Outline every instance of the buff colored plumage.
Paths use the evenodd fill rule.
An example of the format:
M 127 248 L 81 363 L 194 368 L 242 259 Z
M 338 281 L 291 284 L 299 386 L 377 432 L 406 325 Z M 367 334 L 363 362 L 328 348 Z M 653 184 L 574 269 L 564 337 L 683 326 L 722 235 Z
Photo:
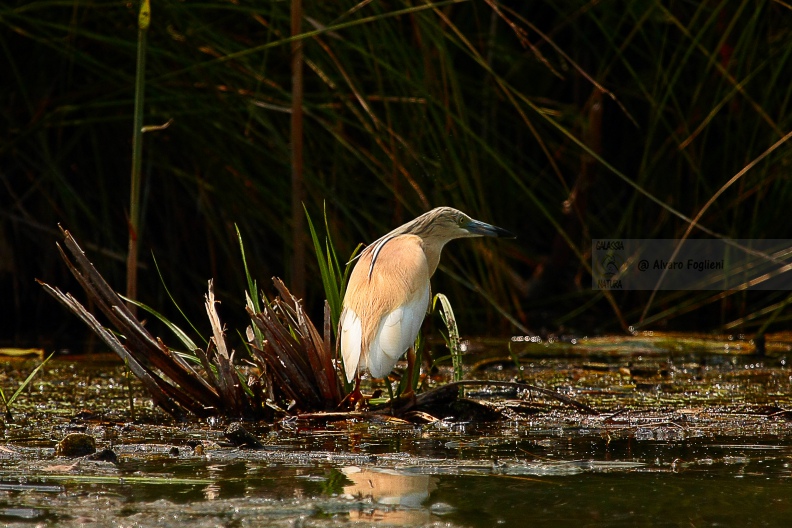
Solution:
M 442 249 L 448 241 L 458 238 L 478 236 L 513 236 L 505 230 L 472 219 L 460 211 L 449 207 L 439 207 L 392 231 L 366 248 L 352 271 L 346 291 L 339 325 L 340 345 L 347 380 L 351 382 L 359 371 L 367 369 L 375 379 L 387 376 L 401 357 L 414 343 L 430 303 L 430 279 L 437 267 Z

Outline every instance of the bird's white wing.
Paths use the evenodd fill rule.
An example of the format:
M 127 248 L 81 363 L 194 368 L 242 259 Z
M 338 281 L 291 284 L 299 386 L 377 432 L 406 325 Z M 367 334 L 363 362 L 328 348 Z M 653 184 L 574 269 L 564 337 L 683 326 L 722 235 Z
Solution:
M 427 310 L 429 302 L 430 290 L 428 284 L 407 303 L 398 307 L 382 318 L 371 345 L 367 358 L 368 368 L 372 376 L 376 378 L 382 378 L 388 375 L 400 358 L 414 343 Z
M 340 331 L 340 345 L 344 363 L 345 374 L 348 382 L 352 381 L 358 368 L 361 353 L 362 337 L 362 331 L 361 320 L 353 310 L 345 308 L 341 316 Z

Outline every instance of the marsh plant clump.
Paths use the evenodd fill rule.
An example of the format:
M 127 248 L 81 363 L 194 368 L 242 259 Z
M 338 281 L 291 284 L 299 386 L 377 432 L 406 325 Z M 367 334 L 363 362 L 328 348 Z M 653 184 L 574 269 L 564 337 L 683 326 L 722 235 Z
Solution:
M 270 303 L 265 303 L 260 313 L 249 309 L 256 330 L 248 329 L 251 357 L 259 372 L 246 379 L 238 368 L 235 353 L 230 347 L 217 311 L 213 286 L 210 280 L 205 305 L 211 328 L 212 335 L 205 349 L 200 348 L 182 331 L 170 322 L 170 327 L 188 349 L 185 353 L 167 347 L 161 338 L 152 336 L 97 271 L 68 231 L 64 230 L 64 244 L 74 261 L 59 247 L 65 262 L 96 307 L 115 327 L 116 333 L 109 331 L 74 296 L 42 283 L 45 289 L 86 323 L 106 345 L 118 355 L 148 390 L 157 405 L 176 418 L 185 419 L 189 413 L 198 417 L 217 416 L 232 416 L 253 419 L 271 416 L 274 409 L 280 409 L 276 402 L 288 401 L 292 411 L 321 410 L 337 407 L 344 395 L 334 369 L 327 324 L 324 340 L 304 313 L 299 301 L 292 296 L 281 282 L 276 281 L 282 296 Z
M 65 251 L 58 246 L 65 262 L 96 308 L 115 328 L 115 332 L 109 330 L 71 294 L 44 283 L 42 287 L 82 320 L 113 351 L 119 356 L 148 391 L 157 405 L 177 419 L 214 416 L 255 420 L 311 413 L 360 411 L 359 403 L 347 398 L 351 387 L 343 383 L 343 367 L 333 345 L 331 304 L 325 301 L 323 332 L 319 332 L 306 314 L 302 304 L 278 278 L 272 279 L 279 295 L 271 301 L 246 291 L 246 308 L 252 323 L 245 331 L 248 352 L 246 362 L 254 368 L 245 368 L 230 345 L 217 311 L 212 280 L 204 302 L 212 333 L 205 348 L 198 347 L 188 335 L 154 310 L 138 302 L 134 303 L 164 321 L 187 350 L 179 351 L 166 345 L 161 338 L 153 336 L 101 276 L 68 231 L 63 230 Z M 454 382 L 403 400 L 394 399 L 393 395 L 380 406 L 381 412 L 400 415 L 420 411 L 424 419 L 432 415 L 420 410 L 423 405 L 436 408 L 455 404 L 464 385 L 486 385 L 507 386 L 535 392 L 585 412 L 597 414 L 592 408 L 554 391 L 517 382 L 462 380 L 458 333 L 448 299 L 439 296 L 450 337 L 448 341 L 454 367 Z M 421 378 L 416 367 L 413 379 L 402 378 L 396 394 L 416 391 Z M 341 270 L 328 242 L 326 254 L 317 244 L 319 258 L 331 257 L 329 269 Z M 344 273 L 336 283 L 327 276 L 327 282 L 341 288 L 331 298 L 343 297 Z M 244 266 L 248 265 L 240 237 Z M 249 283 L 255 293 L 255 283 L 248 274 Z M 482 407 L 481 415 L 493 413 Z M 386 380 L 387 389 L 391 392 L 390 381 Z

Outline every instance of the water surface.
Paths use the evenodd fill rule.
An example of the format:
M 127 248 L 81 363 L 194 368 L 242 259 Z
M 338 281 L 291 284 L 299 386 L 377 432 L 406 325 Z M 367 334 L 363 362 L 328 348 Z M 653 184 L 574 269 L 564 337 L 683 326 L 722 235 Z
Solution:
M 266 444 L 262 451 L 238 450 L 222 435 L 227 422 L 209 420 L 178 424 L 154 408 L 136 381 L 128 378 L 122 365 L 104 355 L 52 360 L 12 407 L 12 420 L 3 419 L 0 447 L 0 524 L 11 526 L 373 526 L 787 526 L 792 514 L 792 437 L 791 374 L 783 346 L 764 355 L 682 341 L 670 345 L 651 340 L 618 344 L 579 340 L 556 345 L 512 343 L 522 362 L 518 371 L 503 342 L 483 350 L 479 343 L 469 343 L 468 378 L 522 380 L 558 390 L 601 411 L 600 415 L 585 415 L 558 402 L 522 390 L 486 387 L 468 389 L 466 396 L 502 411 L 502 419 L 484 423 L 454 415 L 438 421 L 397 422 L 383 418 L 335 420 L 286 419 L 273 424 L 244 424 Z M 55 457 L 54 446 L 70 431 L 93 435 L 99 449 L 113 449 L 117 463 Z M 10 359 L 2 364 L 0 383 L 8 395 L 38 363 Z

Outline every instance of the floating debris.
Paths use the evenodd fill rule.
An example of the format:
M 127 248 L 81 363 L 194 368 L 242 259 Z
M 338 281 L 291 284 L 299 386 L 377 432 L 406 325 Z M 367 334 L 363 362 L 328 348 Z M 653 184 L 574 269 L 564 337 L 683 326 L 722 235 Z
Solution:
M 55 450 L 55 455 L 64 457 L 73 458 L 89 455 L 96 453 L 96 441 L 93 436 L 83 433 L 70 433 L 57 444 Z
M 238 422 L 234 422 L 226 429 L 224 435 L 235 447 L 246 449 L 262 449 L 264 446 L 257 438 L 243 427 L 241 423 Z

